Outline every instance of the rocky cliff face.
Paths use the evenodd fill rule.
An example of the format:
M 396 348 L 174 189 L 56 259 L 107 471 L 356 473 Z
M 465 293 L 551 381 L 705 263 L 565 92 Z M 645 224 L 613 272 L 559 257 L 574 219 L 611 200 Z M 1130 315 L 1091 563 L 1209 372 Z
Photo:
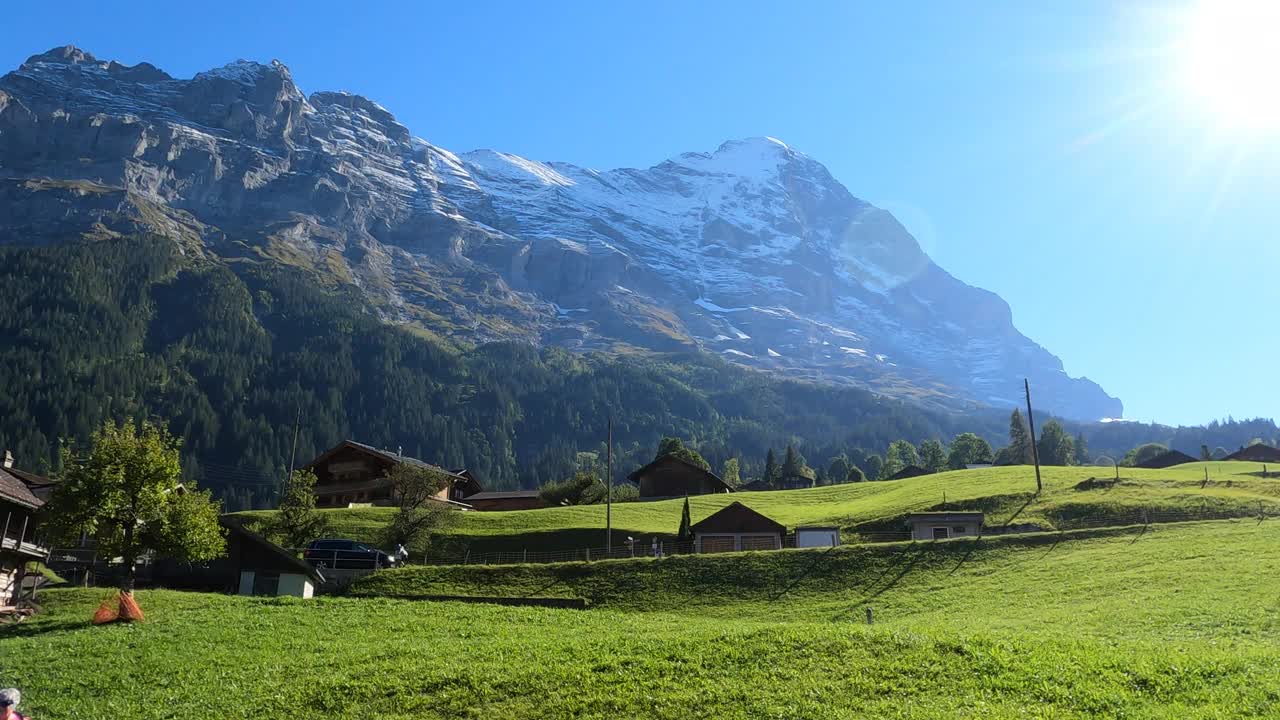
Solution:
M 195 253 L 293 263 L 316 270 L 321 280 L 359 286 L 390 322 L 419 324 L 439 333 L 471 340 L 516 339 L 580 349 L 706 350 L 736 362 L 797 376 L 860 384 L 884 393 L 952 406 L 1016 404 L 1024 375 L 1036 386 L 1038 403 L 1072 418 L 1120 416 L 1121 404 L 1089 380 L 1069 378 L 1057 358 L 1015 330 L 1008 306 L 996 295 L 964 284 L 934 264 L 893 216 L 854 197 L 819 163 L 769 137 L 727 142 L 712 153 L 688 153 L 647 169 L 598 171 L 484 150 L 458 155 L 414 137 L 386 109 L 363 97 L 326 91 L 303 96 L 284 65 L 240 61 L 181 81 L 148 64 L 127 67 L 69 47 L 34 56 L 0 82 L 0 243 L 56 242 L 70 237 L 152 232 L 172 237 Z

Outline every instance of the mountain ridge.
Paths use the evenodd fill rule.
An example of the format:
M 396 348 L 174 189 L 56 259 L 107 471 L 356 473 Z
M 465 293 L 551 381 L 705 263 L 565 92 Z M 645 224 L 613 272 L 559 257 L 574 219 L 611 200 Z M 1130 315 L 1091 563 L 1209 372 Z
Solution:
M 192 252 L 300 264 L 330 281 L 359 287 L 387 321 L 412 324 L 464 341 L 516 340 L 579 350 L 704 350 L 738 363 L 795 377 L 859 385 L 893 396 L 954 408 L 1016 405 L 1023 375 L 1032 378 L 1038 403 L 1064 416 L 1089 419 L 1122 415 L 1122 405 L 1089 380 L 1068 377 L 1058 359 L 1015 329 L 1009 306 L 993 293 L 964 284 L 936 265 L 892 215 L 855 197 L 819 162 L 770 137 L 728 141 L 711 153 L 684 153 L 646 169 L 591 170 L 560 162 L 538 162 L 490 149 L 457 154 L 414 136 L 388 109 L 365 97 L 343 92 L 300 92 L 285 64 L 239 60 L 180 81 L 146 62 L 128 67 L 69 46 L 34 56 L 0 80 L 0 201 L 11 210 L 0 226 L 0 243 L 57 242 L 59 238 L 153 232 L 172 237 Z

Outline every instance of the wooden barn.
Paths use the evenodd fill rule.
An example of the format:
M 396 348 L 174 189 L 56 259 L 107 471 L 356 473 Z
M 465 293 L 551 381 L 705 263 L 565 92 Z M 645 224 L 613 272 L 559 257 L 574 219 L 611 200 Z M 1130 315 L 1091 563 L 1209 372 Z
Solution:
M 627 479 L 638 485 L 640 498 L 655 499 L 733 492 L 733 488 L 715 474 L 698 466 L 673 455 L 664 455 L 630 474 Z
M 690 530 L 694 536 L 696 553 L 711 553 L 750 550 L 780 550 L 787 529 L 784 525 L 736 501 L 691 526 Z
M 317 506 L 325 508 L 346 507 L 354 504 L 385 505 L 393 504 L 390 482 L 384 477 L 389 470 L 402 463 L 443 474 L 448 480 L 447 486 L 439 492 L 436 500 L 465 508 L 464 499 L 483 491 L 483 486 L 467 471 L 453 472 L 402 454 L 347 440 L 326 451 L 303 467 L 312 471 L 318 477 L 315 492 Z
M 536 509 L 548 506 L 542 498 L 539 490 L 516 490 L 514 491 L 488 491 L 477 493 L 466 498 L 465 502 L 477 511 L 503 511 Z
M 885 480 L 897 480 L 911 478 L 930 474 L 929 471 L 916 465 L 908 465 Z
M 1169 450 L 1136 465 L 1137 468 L 1152 469 L 1161 469 L 1198 461 L 1198 459 L 1187 454 L 1176 450 Z
M 1223 459 L 1230 461 L 1240 461 L 1270 463 L 1280 463 L 1280 449 L 1275 448 L 1261 443 L 1257 443 L 1241 449 L 1227 456 Z

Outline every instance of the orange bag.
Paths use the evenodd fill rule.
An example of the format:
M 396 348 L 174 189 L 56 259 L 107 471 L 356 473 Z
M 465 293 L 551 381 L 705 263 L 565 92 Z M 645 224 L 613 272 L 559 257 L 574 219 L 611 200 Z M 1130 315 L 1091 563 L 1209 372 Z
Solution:
M 93 624 L 98 625 L 106 624 L 117 621 L 132 622 L 144 621 L 145 616 L 131 593 L 121 593 L 108 598 L 101 603 L 93 617 Z
M 139 622 L 144 620 L 144 614 L 131 593 L 121 593 L 119 600 L 119 619 L 128 622 Z
M 94 614 L 92 621 L 94 625 L 98 625 L 107 624 L 115 621 L 119 618 L 118 607 L 118 603 L 116 597 L 110 597 L 102 602 Z

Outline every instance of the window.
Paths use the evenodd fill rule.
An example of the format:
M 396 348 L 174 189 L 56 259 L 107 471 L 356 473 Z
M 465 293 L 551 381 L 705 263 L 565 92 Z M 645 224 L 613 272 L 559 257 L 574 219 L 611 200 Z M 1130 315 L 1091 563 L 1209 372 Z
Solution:
M 949 536 L 949 531 L 947 527 L 932 527 L 932 539 L 947 539 Z
M 954 526 L 951 531 L 956 534 L 963 534 L 966 532 L 966 528 L 963 526 Z

